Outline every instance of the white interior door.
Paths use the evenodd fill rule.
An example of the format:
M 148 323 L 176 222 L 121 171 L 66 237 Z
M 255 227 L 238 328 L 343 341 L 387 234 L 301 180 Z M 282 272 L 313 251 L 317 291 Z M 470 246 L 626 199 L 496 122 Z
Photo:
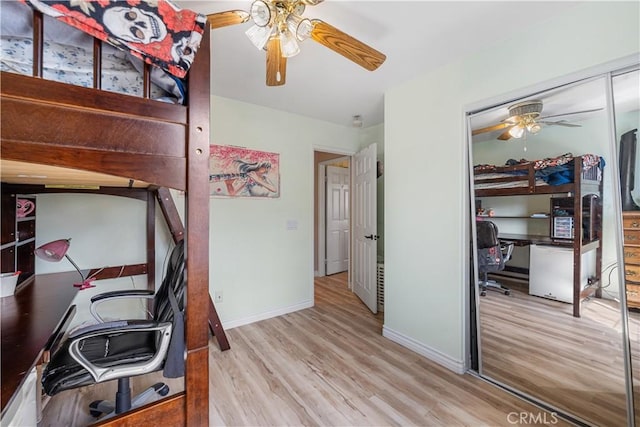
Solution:
M 354 195 L 352 212 L 353 218 L 353 275 L 354 291 L 373 313 L 377 313 L 377 287 L 376 272 L 377 246 L 376 189 L 376 144 L 372 144 L 356 154 L 352 162 L 353 178 L 353 191 Z
M 327 166 L 326 171 L 326 274 L 329 275 L 348 270 L 349 254 L 349 188 L 350 174 L 349 169 L 340 167 L 331 166 Z

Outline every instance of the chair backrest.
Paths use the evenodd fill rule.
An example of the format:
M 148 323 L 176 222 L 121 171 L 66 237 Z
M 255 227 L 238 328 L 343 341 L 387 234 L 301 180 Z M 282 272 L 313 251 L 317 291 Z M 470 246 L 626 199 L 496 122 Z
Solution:
M 477 241 L 477 245 L 479 249 L 490 248 L 490 247 L 499 246 L 500 244 L 498 237 L 498 229 L 494 222 L 488 221 L 476 221 Z
M 184 271 L 185 267 L 184 256 L 184 239 L 176 244 L 170 256 L 167 267 L 164 279 L 154 298 L 154 320 L 161 322 L 173 322 L 174 315 L 169 298 L 169 292 L 173 293 L 182 312 L 184 305 L 184 297 L 186 281 Z
M 184 247 L 184 239 L 176 244 L 170 256 L 163 281 L 154 298 L 154 320 L 158 322 L 172 322 L 171 340 L 169 346 L 164 365 L 163 375 L 168 378 L 177 378 L 185 375 L 184 356 L 185 347 L 184 336 L 184 298 L 186 285 Z
M 498 228 L 492 221 L 476 221 L 477 243 L 478 268 L 480 272 L 487 272 L 503 270 L 505 261 L 498 237 Z

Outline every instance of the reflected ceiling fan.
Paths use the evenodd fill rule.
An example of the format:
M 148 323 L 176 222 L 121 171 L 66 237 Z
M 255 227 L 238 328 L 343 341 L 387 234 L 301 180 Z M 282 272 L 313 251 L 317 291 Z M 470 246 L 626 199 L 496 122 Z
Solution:
M 579 111 L 545 116 L 541 116 L 543 105 L 542 100 L 529 100 L 508 106 L 509 116 L 497 124 L 484 128 L 473 130 L 471 135 L 475 135 L 500 130 L 505 130 L 496 138 L 499 140 L 508 140 L 512 138 L 521 138 L 527 132 L 532 134 L 536 134 L 541 130 L 543 125 L 554 125 L 568 127 L 581 127 L 581 125 L 569 123 L 565 120 L 553 121 L 549 121 L 546 119 L 578 114 L 588 113 L 602 110 L 602 108 Z
M 310 38 L 340 54 L 350 60 L 370 71 L 377 69 L 386 59 L 385 55 L 334 27 L 318 19 L 309 19 L 301 17 L 306 7 L 319 4 L 324 0 L 256 0 L 251 4 L 250 11 L 234 10 L 211 14 L 207 16 L 210 24 L 213 29 L 244 23 L 252 19 L 254 25 L 246 31 L 247 36 L 258 49 L 266 49 L 267 53 L 266 62 L 267 66 L 266 77 L 266 85 L 271 86 L 279 86 L 285 84 L 287 59 L 300 53 L 299 43 Z

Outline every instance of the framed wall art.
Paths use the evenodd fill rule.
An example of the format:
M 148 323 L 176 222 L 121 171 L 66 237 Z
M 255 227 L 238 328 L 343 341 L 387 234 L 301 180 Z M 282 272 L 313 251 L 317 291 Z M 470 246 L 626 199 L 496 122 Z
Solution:
M 210 196 L 229 197 L 278 198 L 280 194 L 279 154 L 248 149 L 242 147 L 219 145 L 210 145 L 209 183 L 210 183 Z

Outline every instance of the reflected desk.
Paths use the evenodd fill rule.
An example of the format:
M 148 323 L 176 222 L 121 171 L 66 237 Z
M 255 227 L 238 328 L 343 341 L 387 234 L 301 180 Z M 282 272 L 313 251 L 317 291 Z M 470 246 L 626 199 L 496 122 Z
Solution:
M 567 242 L 560 242 L 552 240 L 549 236 L 539 235 L 516 234 L 506 233 L 499 233 L 499 240 L 507 242 L 512 242 L 516 246 L 528 246 L 533 244 L 548 245 L 571 246 L 571 241 Z
M 510 234 L 512 233 L 499 233 L 499 240 L 507 242 L 512 242 L 516 246 L 540 245 L 573 248 L 574 243 L 573 240 L 565 239 L 552 239 L 551 237 L 544 235 Z M 590 241 L 583 241 L 582 248 L 582 253 L 595 249 L 599 247 L 599 240 L 596 240 Z
M 1 406 L 3 416 L 14 395 L 30 372 L 39 362 L 45 348 L 49 348 L 58 331 L 63 330 L 66 324 L 73 316 L 75 309 L 71 304 L 78 291 L 72 284 L 77 281 L 78 272 L 68 272 L 37 275 L 27 283 L 20 285 L 13 296 L 0 298 L 1 322 L 0 326 L 1 344 Z
M 600 264 L 601 250 L 600 241 L 596 239 L 591 241 L 583 241 L 578 253 L 580 258 L 589 251 L 596 250 L 596 267 L 595 276 L 589 278 L 586 284 L 580 282 L 582 261 L 575 261 L 567 263 L 571 272 L 571 278 L 573 290 L 574 317 L 579 317 L 579 302 L 593 294 L 598 298 L 602 297 Z M 500 241 L 508 242 L 520 247 L 533 245 L 548 246 L 570 249 L 574 251 L 573 259 L 575 260 L 576 249 L 574 246 L 574 241 L 568 239 L 564 240 L 554 239 L 548 236 L 504 233 L 499 233 L 498 237 Z M 521 274 L 530 277 L 531 272 L 529 268 L 510 266 L 506 265 L 503 271 Z M 500 272 L 494 272 L 493 275 L 501 275 Z
M 525 234 L 503 233 L 499 233 L 498 238 L 501 242 L 512 243 L 517 247 L 523 247 L 533 245 L 553 246 L 571 248 L 573 244 L 573 242 L 569 240 L 555 240 L 546 235 L 533 235 Z M 521 267 L 510 265 L 506 265 L 503 271 L 506 272 L 516 273 L 527 276 L 529 275 L 529 267 Z M 493 275 L 503 275 L 499 272 L 494 272 Z

